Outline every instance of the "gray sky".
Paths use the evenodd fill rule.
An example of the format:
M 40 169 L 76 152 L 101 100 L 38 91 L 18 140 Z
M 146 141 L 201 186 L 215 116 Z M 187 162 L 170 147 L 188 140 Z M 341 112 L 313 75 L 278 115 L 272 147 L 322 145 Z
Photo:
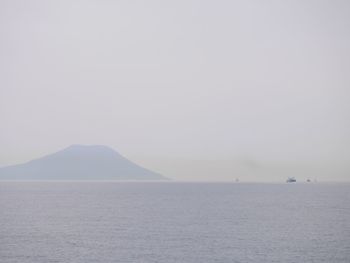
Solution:
M 287 174 L 330 180 L 350 180 L 350 105 L 350 1 L 301 1 L 129 1 L 93 0 L 77 1 L 36 1 L 0 0 L 0 165 L 14 164 L 38 157 L 76 143 L 109 145 L 127 157 L 175 179 L 188 180 L 232 180 L 238 176 L 242 180 L 284 180 Z

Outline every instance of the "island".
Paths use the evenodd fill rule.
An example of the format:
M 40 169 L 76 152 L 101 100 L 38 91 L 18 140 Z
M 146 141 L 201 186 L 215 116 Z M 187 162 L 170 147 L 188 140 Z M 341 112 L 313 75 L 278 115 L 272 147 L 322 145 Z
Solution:
M 0 168 L 0 180 L 167 180 L 167 178 L 160 174 L 147 169 L 136 164 L 124 157 L 116 151 L 109 147 L 101 145 L 72 145 L 62 150 L 49 155 L 21 164 L 9 166 Z

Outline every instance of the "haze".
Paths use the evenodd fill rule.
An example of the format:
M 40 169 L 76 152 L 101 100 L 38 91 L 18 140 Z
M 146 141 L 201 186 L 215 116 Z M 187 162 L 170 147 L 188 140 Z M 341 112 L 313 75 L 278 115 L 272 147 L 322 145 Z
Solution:
M 316 178 L 320 181 L 350 181 L 350 120 L 349 116 L 350 58 L 350 1 L 344 1 L 109 1 L 105 0 L 65 1 L 35 1 L 1 0 L 0 5 L 0 121 L 0 166 L 27 161 L 61 149 L 72 144 L 103 144 L 112 147 L 130 159 L 174 179 L 189 180 L 231 181 L 238 177 L 241 181 L 280 181 L 291 175 L 301 179 Z

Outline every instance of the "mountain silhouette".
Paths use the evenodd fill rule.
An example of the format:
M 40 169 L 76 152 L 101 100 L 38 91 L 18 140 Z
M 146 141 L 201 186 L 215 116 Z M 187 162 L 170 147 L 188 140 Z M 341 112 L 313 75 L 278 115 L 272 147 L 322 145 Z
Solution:
M 98 145 L 84 146 L 86 145 L 73 145 L 57 152 L 28 162 L 23 164 L 9 166 L 0 168 L 0 180 L 162 180 L 166 179 L 165 177 L 142 167 L 130 161 L 112 149 L 106 146 Z

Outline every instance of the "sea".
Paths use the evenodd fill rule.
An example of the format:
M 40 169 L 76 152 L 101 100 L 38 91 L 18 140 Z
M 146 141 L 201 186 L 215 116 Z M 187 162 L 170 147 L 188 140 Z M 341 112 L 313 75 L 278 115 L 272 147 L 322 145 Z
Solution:
M 163 263 L 250 262 L 254 263 L 271 262 L 297 263 L 304 262 L 350 263 L 350 184 L 330 183 L 298 183 L 292 184 L 242 183 L 127 182 L 0 182 L 0 263 L 48 263 L 52 262 L 77 263 L 99 263 L 120 262 Z

